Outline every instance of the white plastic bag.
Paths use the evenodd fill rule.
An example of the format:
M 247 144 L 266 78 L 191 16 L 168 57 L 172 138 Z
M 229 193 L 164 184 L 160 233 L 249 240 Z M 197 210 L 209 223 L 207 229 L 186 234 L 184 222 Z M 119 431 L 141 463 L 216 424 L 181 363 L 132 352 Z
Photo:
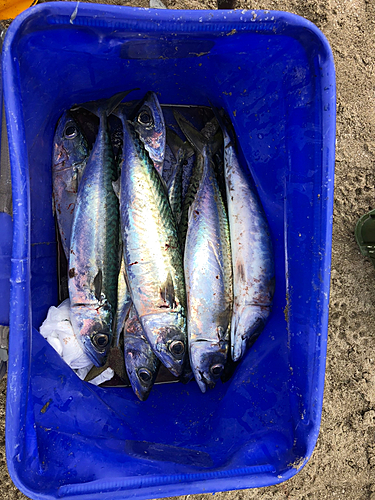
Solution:
M 47 317 L 40 328 L 40 333 L 59 354 L 63 359 L 75 372 L 82 381 L 92 367 L 93 363 L 83 350 L 75 337 L 72 325 L 70 319 L 70 301 L 67 299 L 57 307 L 51 306 L 48 312 Z M 98 385 L 112 378 L 114 374 L 113 369 L 109 368 L 89 382 L 95 385 Z

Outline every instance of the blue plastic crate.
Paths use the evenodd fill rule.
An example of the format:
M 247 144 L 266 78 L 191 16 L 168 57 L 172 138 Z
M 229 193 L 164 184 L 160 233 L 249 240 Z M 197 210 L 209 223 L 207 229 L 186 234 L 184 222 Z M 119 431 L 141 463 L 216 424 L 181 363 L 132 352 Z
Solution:
M 9 203 L 2 198 L 0 205 L 0 325 L 5 326 L 9 326 L 9 311 L 10 289 L 11 256 L 12 252 L 12 217 L 8 212 L 11 207 L 5 206 Z M 0 148 L 3 129 L 3 122 L 2 118 L 3 114 L 3 93 L 2 76 L 0 73 Z M 9 166 L 7 165 L 0 164 L 0 171 L 2 187 L 9 182 Z M 3 144 L 2 147 L 7 147 L 7 144 Z M 1 160 L 3 161 L 6 156 L 5 154 Z
M 12 170 L 14 223 L 10 311 L 10 334 L 6 438 L 7 462 L 12 479 L 20 490 L 33 499 L 72 498 L 88 499 L 149 498 L 263 486 L 279 483 L 293 476 L 309 459 L 319 433 L 325 370 L 330 272 L 335 134 L 335 73 L 330 47 L 321 32 L 310 22 L 288 13 L 259 11 L 183 11 L 138 9 L 74 3 L 50 3 L 31 8 L 14 20 L 5 39 L 3 59 L 4 85 Z M 232 119 L 242 151 L 241 159 L 254 178 L 270 224 L 276 260 L 276 288 L 272 317 L 254 347 L 247 353 L 233 379 L 202 395 L 195 383 L 155 386 L 147 402 L 139 402 L 128 388 L 96 388 L 80 381 L 37 332 L 50 306 L 57 304 L 56 237 L 52 211 L 51 158 L 54 129 L 61 112 L 74 104 L 104 97 L 137 86 L 132 99 L 141 98 L 148 89 L 157 92 L 162 103 L 207 105 L 209 98 L 217 107 L 224 107 Z
M 0 325 L 9 325 L 9 311 L 10 289 L 11 257 L 12 249 L 12 217 L 6 213 L 0 213 Z

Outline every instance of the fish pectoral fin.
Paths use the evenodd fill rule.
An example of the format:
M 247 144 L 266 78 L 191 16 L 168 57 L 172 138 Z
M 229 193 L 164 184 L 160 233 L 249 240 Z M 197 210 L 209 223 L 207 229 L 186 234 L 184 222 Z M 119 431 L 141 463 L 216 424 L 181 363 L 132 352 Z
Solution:
M 210 241 L 209 239 L 208 244 L 211 248 L 212 251 L 215 258 L 221 274 L 220 278 L 223 278 L 224 276 L 224 270 L 223 263 L 219 257 L 217 250 L 211 240 Z
M 193 204 L 189 206 L 188 211 L 188 227 L 190 224 L 191 219 L 192 215 L 193 209 Z
M 120 200 L 121 187 L 120 176 L 117 180 L 112 182 L 112 185 L 114 192 L 119 200 Z
M 95 296 L 98 301 L 102 300 L 101 299 L 102 285 L 102 271 L 100 268 L 97 274 L 94 279 L 94 284 Z
M 161 284 L 160 289 L 160 296 L 163 302 L 163 304 L 167 305 L 171 308 L 173 309 L 175 306 L 175 292 L 173 280 L 170 271 L 168 274 L 165 282 Z M 162 306 L 159 307 L 163 307 L 163 305 Z
M 87 158 L 78 164 L 75 164 L 76 171 L 77 177 L 77 190 L 80 183 L 87 163 Z
M 71 176 L 67 182 L 65 183 L 66 189 L 66 191 L 73 193 L 77 193 L 78 189 L 78 173 L 76 169 L 73 169 L 73 172 Z

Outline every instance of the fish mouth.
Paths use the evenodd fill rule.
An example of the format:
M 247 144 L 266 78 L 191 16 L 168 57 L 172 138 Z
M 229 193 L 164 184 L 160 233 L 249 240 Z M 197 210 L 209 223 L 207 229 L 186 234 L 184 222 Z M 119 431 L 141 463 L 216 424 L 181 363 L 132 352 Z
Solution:
M 235 362 L 241 359 L 244 355 L 247 349 L 251 347 L 265 327 L 270 311 L 270 307 L 249 305 L 242 308 L 232 317 L 231 336 L 231 348 L 232 358 Z
M 174 376 L 179 377 L 182 373 L 185 362 L 186 346 L 184 341 L 179 336 L 180 331 L 177 331 L 173 328 L 159 328 L 160 336 L 156 344 L 156 353 L 163 363 Z M 178 337 L 167 341 L 164 340 L 170 336 Z
M 106 362 L 108 351 L 101 353 L 96 352 L 89 348 L 91 347 L 95 349 L 91 341 L 91 339 L 87 339 L 83 344 L 85 353 L 86 353 L 95 366 L 100 367 L 104 366 Z
M 175 377 L 179 377 L 182 373 L 183 369 L 183 363 L 172 358 L 170 354 L 165 352 L 158 352 L 158 357 L 164 365 Z
M 195 379 L 202 393 L 204 393 L 209 389 L 213 389 L 220 378 L 224 371 L 225 364 L 227 360 L 228 348 L 228 342 L 224 345 L 205 340 L 194 342 L 190 345 L 190 359 Z
M 150 370 L 139 368 L 141 369 L 136 369 L 131 372 L 128 372 L 128 376 L 132 387 L 139 400 L 143 401 L 147 400 L 153 386 L 155 377 L 148 371 Z M 143 374 L 147 374 L 148 377 L 150 377 L 148 382 L 146 383 L 142 381 L 141 376 Z M 146 372 L 141 370 L 147 370 L 149 373 Z
M 167 313 L 165 314 L 156 314 L 145 316 L 140 319 L 145 332 L 150 343 L 151 347 L 155 354 L 171 373 L 178 378 L 182 373 L 187 351 L 187 340 L 184 334 L 184 329 L 185 323 L 177 313 Z
M 224 371 L 224 364 L 220 363 L 215 363 L 211 366 L 213 366 L 216 373 L 212 371 L 212 367 L 210 367 L 210 370 L 204 371 L 198 370 L 195 376 L 198 385 L 202 393 L 205 393 L 208 389 L 210 390 L 214 388 L 221 375 Z
M 76 307 L 71 307 L 71 320 L 74 333 L 78 342 L 83 350 L 96 367 L 101 367 L 105 364 L 112 341 L 112 337 L 113 335 L 108 321 L 99 321 L 90 317 L 92 310 L 87 307 L 78 306 Z
M 150 356 L 155 359 L 155 355 L 151 351 L 146 353 L 134 345 L 134 339 L 130 339 L 127 336 L 124 352 L 126 371 L 130 382 L 134 392 L 141 401 L 146 401 L 153 386 L 157 375 L 160 362 L 156 358 L 154 363 L 150 363 Z

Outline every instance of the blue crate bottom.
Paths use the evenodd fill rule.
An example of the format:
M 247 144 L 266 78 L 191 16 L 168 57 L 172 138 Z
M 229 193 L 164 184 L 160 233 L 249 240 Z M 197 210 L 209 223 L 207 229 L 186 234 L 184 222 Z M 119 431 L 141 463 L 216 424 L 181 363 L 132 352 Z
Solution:
M 145 402 L 138 401 L 130 388 L 99 388 L 80 380 L 37 331 L 33 328 L 32 339 L 31 388 L 29 395 L 24 454 L 23 458 L 27 466 L 23 486 L 40 493 L 61 497 L 86 493 L 107 492 L 111 499 L 116 492 L 132 490 L 132 495 L 147 496 L 147 488 L 163 484 L 163 496 L 183 491 L 183 484 L 195 484 L 195 491 L 215 491 L 271 484 L 284 480 L 294 474 L 307 460 L 312 450 L 299 449 L 294 437 L 290 415 L 288 385 L 281 381 L 287 378 L 275 372 L 274 365 L 280 367 L 283 363 L 275 363 L 275 359 L 286 356 L 281 343 L 275 341 L 273 350 L 269 346 L 269 335 L 265 334 L 243 360 L 243 366 L 229 383 L 216 385 L 216 389 L 203 395 L 194 381 L 186 385 L 178 383 L 155 386 L 150 398 Z M 100 454 L 100 464 L 95 458 Z M 18 471 L 21 478 L 24 472 Z

